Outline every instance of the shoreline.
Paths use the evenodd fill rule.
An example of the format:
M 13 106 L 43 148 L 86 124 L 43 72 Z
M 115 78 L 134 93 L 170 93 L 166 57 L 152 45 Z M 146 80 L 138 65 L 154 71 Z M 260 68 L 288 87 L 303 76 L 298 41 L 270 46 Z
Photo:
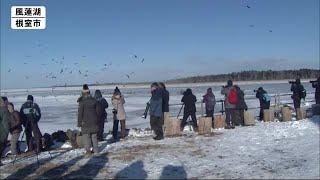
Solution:
M 11 89 L 1 89 L 0 93 L 16 92 L 33 91 L 31 92 L 40 91 L 48 91 L 55 90 L 53 91 L 62 90 L 79 90 L 83 87 L 81 85 L 79 86 L 74 86 L 58 87 L 54 87 L 32 88 L 23 88 L 21 89 L 17 88 Z M 146 83 L 136 84 L 122 84 L 118 83 L 120 84 L 104 85 L 90 85 L 91 89 L 114 89 L 116 85 L 117 86 L 123 89 L 131 89 L 148 88 L 151 86 L 150 85 Z M 174 88 L 193 87 L 216 86 L 221 86 L 226 84 L 226 82 L 203 82 L 199 83 L 167 83 L 166 86 L 170 88 Z M 285 79 L 283 80 L 272 80 L 250 81 L 234 81 L 234 84 L 242 85 L 267 84 L 279 84 L 288 83 L 288 81 L 293 79 Z M 302 79 L 301 82 L 303 83 L 308 82 L 311 80 L 309 79 Z

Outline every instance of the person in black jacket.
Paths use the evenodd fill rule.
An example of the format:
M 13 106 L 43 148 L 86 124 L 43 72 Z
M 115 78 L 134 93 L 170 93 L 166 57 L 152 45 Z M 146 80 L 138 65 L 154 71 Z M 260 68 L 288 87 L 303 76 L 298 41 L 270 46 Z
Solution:
M 305 98 L 304 91 L 305 93 L 305 90 L 302 84 L 301 83 L 300 79 L 296 79 L 295 83 L 292 83 L 291 88 L 292 93 L 293 91 L 293 95 L 290 97 L 293 99 L 294 107 L 295 109 L 300 108 L 301 103 L 301 99 L 304 98 Z
M 163 115 L 162 124 L 164 123 L 164 119 L 167 115 L 168 112 L 169 114 L 169 93 L 167 89 L 166 88 L 165 84 L 163 82 L 159 82 L 161 83 L 158 83 L 160 88 L 162 91 L 162 107 Z
M 42 148 L 42 143 L 41 141 L 42 135 L 38 125 L 38 123 L 41 117 L 41 112 L 39 107 L 38 104 L 34 103 L 34 99 L 32 95 L 28 95 L 27 100 L 21 107 L 20 111 L 21 119 L 22 117 L 22 122 L 25 128 L 25 133 L 28 147 L 28 151 L 32 151 L 34 150 L 32 138 L 32 133 L 34 136 L 34 138 L 36 142 L 36 151 L 37 153 L 41 152 Z
M 263 116 L 263 112 L 265 109 L 269 109 L 270 107 L 270 101 L 269 101 L 265 98 L 267 93 L 262 87 L 259 87 L 257 91 L 256 92 L 256 98 L 258 98 L 260 103 L 260 109 L 259 120 L 262 121 L 264 117 Z
M 312 82 L 312 87 L 316 89 L 315 92 L 315 96 L 316 104 L 320 104 L 320 78 L 319 76 L 316 82 Z
M 183 119 L 181 123 L 181 130 L 182 132 L 187 122 L 188 117 L 191 116 L 193 124 L 194 131 L 198 132 L 198 128 L 196 116 L 196 108 L 195 104 L 197 100 L 195 95 L 193 95 L 192 90 L 188 88 L 184 93 L 184 94 L 181 101 L 182 102 L 184 103 L 184 114 Z
M 104 128 L 105 122 L 107 119 L 107 114 L 106 110 L 108 107 L 108 103 L 105 98 L 102 97 L 102 94 L 100 90 L 96 90 L 94 96 L 95 99 L 99 102 L 102 109 L 102 113 L 101 114 L 98 118 L 99 122 L 99 130 L 97 134 L 98 141 L 102 141 L 103 139 Z
M 237 93 L 238 100 L 236 106 L 236 110 L 239 116 L 238 116 L 236 121 L 235 124 L 236 126 L 241 125 L 243 126 L 244 124 L 244 111 L 247 111 L 248 109 L 247 105 L 244 98 L 244 93 L 240 88 L 238 85 L 234 85 L 235 89 L 236 89 Z

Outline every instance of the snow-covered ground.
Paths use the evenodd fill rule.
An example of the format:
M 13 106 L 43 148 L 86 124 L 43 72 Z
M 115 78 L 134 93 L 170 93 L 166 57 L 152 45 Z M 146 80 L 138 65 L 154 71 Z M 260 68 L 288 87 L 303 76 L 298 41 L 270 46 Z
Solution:
M 284 122 L 259 123 L 251 127 L 239 127 L 234 130 L 214 130 L 214 136 L 207 137 L 201 136 L 185 136 L 174 138 L 169 138 L 159 141 L 154 141 L 149 131 L 135 132 L 132 128 L 149 128 L 149 119 L 140 118 L 150 97 L 149 87 L 144 86 L 120 87 L 126 99 L 127 127 L 130 131 L 130 136 L 127 140 L 112 144 L 107 141 L 100 143 L 101 154 L 93 157 L 83 157 L 84 149 L 72 150 L 64 149 L 52 151 L 52 160 L 47 151 L 40 154 L 40 167 L 37 166 L 36 157 L 21 159 L 13 166 L 10 159 L 5 159 L 4 163 L 10 163 L 0 168 L 0 178 L 17 178 L 21 177 L 40 178 L 56 178 L 61 177 L 104 178 L 120 177 L 135 178 L 197 178 L 319 178 L 319 117 L 300 121 Z M 1 90 L 1 96 L 7 96 L 10 102 L 14 103 L 16 109 L 20 109 L 28 94 L 34 95 L 35 101 L 41 107 L 42 117 L 39 123 L 42 133 L 51 133 L 59 130 L 76 129 L 77 110 L 78 106 L 77 101 L 82 87 L 67 88 L 48 88 L 9 90 Z M 254 90 L 261 86 L 271 94 L 289 93 L 290 86 L 287 82 L 265 83 L 254 82 L 256 83 L 240 83 L 240 88 L 244 90 L 249 108 L 255 108 L 259 106 L 258 100 L 254 98 Z M 191 88 L 200 102 L 208 87 L 212 87 L 217 100 L 222 99 L 220 92 L 221 84 L 181 84 L 179 85 L 170 85 L 168 89 L 170 93 L 170 104 L 179 104 L 181 99 L 181 94 L 187 87 Z M 114 87 L 90 87 L 92 93 L 96 89 L 100 89 L 109 103 Z M 108 107 L 108 115 L 109 122 L 105 123 L 105 130 L 106 134 L 112 128 L 111 113 L 112 107 Z M 180 106 L 170 106 L 170 112 L 172 116 L 177 116 Z M 307 92 L 315 92 L 309 83 L 304 83 Z M 281 97 L 281 103 L 291 102 L 290 96 Z M 201 104 L 197 104 L 197 115 L 201 115 Z M 219 112 L 222 104 L 217 104 L 214 112 Z M 308 94 L 307 101 L 314 99 L 314 94 Z M 259 109 L 249 109 L 257 115 Z M 311 104 L 303 102 L 304 107 Z M 68 147 L 67 143 L 62 147 Z
M 160 141 L 153 141 L 150 132 L 131 132 L 127 140 L 111 144 L 106 141 L 99 143 L 101 154 L 90 157 L 83 156 L 84 149 L 70 150 L 64 149 L 51 151 L 52 157 L 51 160 L 48 152 L 44 152 L 39 155 L 40 166 L 37 165 L 36 156 L 18 160 L 14 166 L 9 158 L 4 161 L 6 165 L 1 167 L 0 178 L 96 178 L 100 179 L 107 178 L 137 178 L 141 179 L 176 178 L 270 178 L 310 178 L 319 179 L 320 160 L 319 153 L 319 129 L 320 117 L 315 117 L 299 121 L 283 122 L 257 122 L 255 126 L 237 127 L 233 130 L 218 129 L 213 131 L 214 136 L 201 136 L 193 135 L 186 131 L 188 135 L 174 138 L 166 138 Z

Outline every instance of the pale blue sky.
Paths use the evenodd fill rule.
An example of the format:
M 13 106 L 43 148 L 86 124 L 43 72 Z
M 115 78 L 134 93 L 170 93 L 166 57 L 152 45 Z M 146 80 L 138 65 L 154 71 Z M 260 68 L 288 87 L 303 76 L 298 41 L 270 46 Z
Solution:
M 196 75 L 226 73 L 237 71 L 257 69 L 271 69 L 275 70 L 305 68 L 319 68 L 319 0 L 212 0 L 208 1 L 204 0 L 121 0 L 114 1 L 92 0 L 88 1 L 70 0 L 66 1 L 60 0 L 16 0 L 12 1 L 1 0 L 1 88 L 17 88 L 50 86 L 57 84 L 75 84 L 101 82 L 123 82 L 163 80 Z M 10 26 L 10 7 L 18 5 L 44 5 L 47 9 L 47 28 L 43 30 L 12 30 Z M 57 79 L 45 78 L 51 71 Z M 105 70 L 101 70 L 104 65 L 112 62 L 111 66 Z M 62 64 L 52 62 L 53 57 L 56 61 L 63 61 Z M 61 73 L 61 68 L 70 68 Z M 126 78 L 126 74 L 130 74 L 130 79 Z M 88 77 L 83 77 L 86 70 Z M 145 63 L 140 63 L 143 57 Z M 137 54 L 138 58 L 132 56 Z

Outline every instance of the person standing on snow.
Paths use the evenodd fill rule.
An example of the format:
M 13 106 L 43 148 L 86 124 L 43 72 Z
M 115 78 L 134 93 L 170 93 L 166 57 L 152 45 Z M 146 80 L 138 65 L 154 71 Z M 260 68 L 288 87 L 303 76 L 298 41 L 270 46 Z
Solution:
M 82 135 L 87 156 L 94 152 L 95 154 L 99 153 L 98 148 L 98 143 L 97 134 L 99 130 L 99 122 L 98 118 L 102 113 L 102 109 L 99 102 L 90 95 L 90 91 L 87 84 L 84 84 L 83 86 L 82 95 L 83 93 L 82 99 L 79 103 L 78 114 L 78 124 L 77 126 L 81 128 Z M 93 152 L 91 150 L 91 148 L 93 148 Z
M 234 88 L 235 88 L 237 92 L 238 102 L 237 102 L 235 111 L 237 111 L 238 117 L 236 117 L 237 121 L 235 123 L 236 126 L 240 125 L 244 126 L 244 111 L 247 111 L 248 109 L 246 102 L 245 103 L 244 93 L 240 88 L 239 86 L 235 85 Z
M 34 136 L 34 138 L 36 142 L 36 148 L 35 152 L 38 153 L 42 151 L 42 139 L 41 141 L 42 136 L 41 132 L 39 128 L 38 123 L 41 117 L 41 112 L 39 107 L 38 104 L 34 103 L 34 99 L 32 95 L 28 95 L 27 100 L 21 107 L 20 111 L 21 119 L 22 117 L 22 122 L 25 128 L 25 132 L 28 148 L 28 152 L 32 152 L 34 150 L 32 133 Z
M 149 112 L 150 114 L 150 124 L 151 128 L 154 132 L 156 135 L 157 136 L 153 138 L 156 140 L 160 140 L 164 138 L 163 133 L 163 124 L 162 120 L 163 112 L 162 108 L 163 106 L 163 96 L 161 88 L 160 88 L 158 83 L 152 83 L 151 86 L 151 91 L 150 108 Z
M 265 90 L 261 87 L 260 86 L 256 92 L 256 98 L 258 98 L 260 103 L 260 107 L 259 120 L 262 121 L 264 117 L 264 110 L 269 109 L 270 107 L 270 102 L 271 98 L 270 97 Z
M 169 110 L 169 93 L 167 89 L 166 88 L 165 84 L 162 81 L 161 83 L 160 81 L 159 86 L 162 91 L 162 108 L 163 114 L 162 123 L 164 126 L 164 120 L 165 120 L 164 118 L 168 116 Z
M 22 124 L 19 112 L 14 110 L 14 105 L 11 103 L 9 103 L 8 107 L 8 111 L 9 111 L 11 116 L 10 123 L 10 130 L 11 138 L 10 142 L 11 146 L 11 153 L 12 155 L 16 155 L 20 153 L 19 151 L 18 142 L 20 135 L 22 131 Z
M 301 83 L 300 79 L 296 79 L 296 81 L 292 83 L 291 88 L 292 93 L 293 91 L 293 95 L 291 97 L 293 100 L 295 110 L 297 110 L 297 108 L 300 108 L 301 104 L 301 99 L 304 99 L 306 96 L 306 92 L 303 85 Z
M 2 98 L 0 98 L 0 166 L 2 165 L 1 158 L 2 158 L 2 154 L 6 146 L 6 143 L 9 132 L 10 124 L 10 114 Z
M 312 82 L 312 87 L 316 89 L 315 92 L 315 96 L 316 104 L 320 104 L 320 78 L 319 76 L 316 82 Z
M 102 97 L 102 94 L 100 90 L 96 90 L 95 93 L 94 98 L 99 102 L 102 109 L 102 111 L 101 116 L 98 117 L 99 123 L 99 130 L 97 135 L 98 141 L 102 141 L 103 139 L 104 128 L 105 122 L 107 119 L 107 114 L 106 110 L 108 107 L 108 103 L 105 98 Z
M 198 128 L 196 116 L 196 107 L 195 103 L 197 102 L 196 96 L 192 93 L 192 90 L 188 88 L 184 93 L 184 94 L 181 100 L 184 104 L 184 112 L 183 119 L 181 123 L 181 130 L 182 132 L 184 128 L 187 123 L 187 120 L 189 116 L 191 116 L 193 124 L 193 128 L 195 132 L 198 132 Z
M 113 94 L 111 101 L 112 101 L 114 118 L 113 125 L 113 138 L 115 142 L 118 138 L 118 128 L 119 122 L 120 120 L 121 130 L 121 137 L 122 139 L 125 138 L 126 132 L 126 128 L 125 123 L 126 119 L 126 115 L 124 107 L 125 101 L 124 97 L 121 93 L 118 87 L 116 87 Z
M 237 102 L 237 93 L 236 89 L 233 87 L 233 83 L 231 80 L 227 80 L 227 85 L 222 87 L 221 92 L 221 94 L 225 96 L 225 102 L 224 100 L 225 107 L 225 111 L 226 117 L 225 122 L 226 120 L 226 125 L 225 129 L 230 129 L 230 128 L 234 129 L 235 127 L 235 110 Z
M 209 88 L 208 87 L 207 92 L 203 97 L 203 103 L 205 103 L 206 117 L 212 117 L 212 127 L 214 124 L 214 108 L 216 104 L 215 96 L 212 91 L 212 88 Z

